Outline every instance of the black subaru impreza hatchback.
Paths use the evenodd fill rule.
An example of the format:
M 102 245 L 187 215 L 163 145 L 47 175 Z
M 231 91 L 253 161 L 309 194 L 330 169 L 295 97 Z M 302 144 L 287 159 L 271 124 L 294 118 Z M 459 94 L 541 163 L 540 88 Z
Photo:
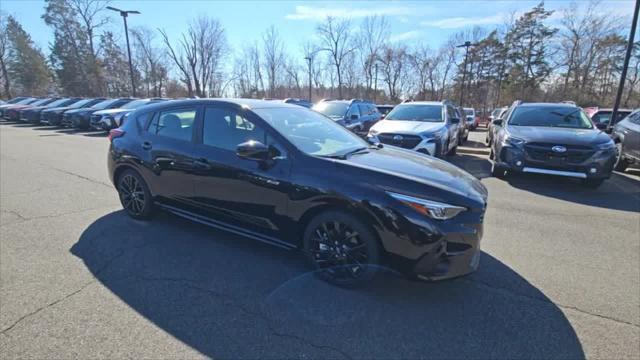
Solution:
M 288 249 L 301 249 L 321 278 L 341 286 L 353 286 L 370 280 L 383 265 L 389 264 L 421 279 L 435 280 L 459 276 L 474 271 L 478 266 L 487 192 L 484 186 L 471 175 L 449 163 L 421 154 L 389 146 L 368 143 L 323 115 L 296 105 L 244 99 L 197 99 L 159 103 L 135 111 L 124 126 L 110 131 L 109 171 L 125 211 L 134 219 L 148 219 L 157 208 L 194 221 Z

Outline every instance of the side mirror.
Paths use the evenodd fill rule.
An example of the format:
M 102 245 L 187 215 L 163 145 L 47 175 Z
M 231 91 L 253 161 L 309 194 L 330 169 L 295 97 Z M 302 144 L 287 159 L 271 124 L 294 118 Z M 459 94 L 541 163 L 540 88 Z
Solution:
M 458 124 L 460 121 L 460 119 L 458 118 L 450 118 L 450 123 L 454 124 Z
M 503 119 L 497 118 L 498 119 L 494 119 L 492 123 L 495 126 L 502 126 L 503 122 Z
M 270 151 L 268 147 L 264 144 L 258 141 L 253 140 L 249 140 L 249 141 L 239 144 L 236 149 L 236 153 L 238 157 L 249 160 L 258 161 L 265 161 L 269 159 L 270 155 Z

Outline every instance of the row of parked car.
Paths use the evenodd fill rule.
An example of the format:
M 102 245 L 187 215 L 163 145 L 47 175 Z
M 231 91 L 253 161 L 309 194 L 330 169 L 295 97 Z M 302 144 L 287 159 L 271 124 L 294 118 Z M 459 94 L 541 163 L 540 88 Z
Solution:
M 151 98 L 145 99 L 123 98 L 110 99 L 101 97 L 97 98 L 89 98 L 71 97 L 65 98 L 51 97 L 45 98 L 19 97 L 10 100 L 6 103 L 0 106 L 0 117 L 12 121 L 21 121 L 36 124 L 76 128 L 80 129 L 109 130 L 121 126 L 127 115 L 134 110 L 143 106 L 169 100 L 162 98 Z

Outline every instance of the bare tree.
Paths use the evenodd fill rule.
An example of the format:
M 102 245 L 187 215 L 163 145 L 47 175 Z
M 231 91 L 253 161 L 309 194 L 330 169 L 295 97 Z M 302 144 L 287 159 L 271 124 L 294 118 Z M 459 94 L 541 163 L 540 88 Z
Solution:
M 6 16 L 4 12 L 0 12 L 0 78 L 3 85 L 4 90 L 4 94 L 7 98 L 11 98 L 11 87 L 8 69 L 9 43 L 7 27 L 7 21 Z
M 375 76 L 375 65 L 379 56 L 380 51 L 384 45 L 388 41 L 389 33 L 389 25 L 384 17 L 378 15 L 364 18 L 357 41 L 363 71 L 365 79 L 365 86 L 369 97 L 373 89 L 373 84 Z
M 147 28 L 143 27 L 139 27 L 132 30 L 132 34 L 135 52 L 142 70 L 142 77 L 146 87 L 147 96 L 151 96 L 158 97 L 162 96 L 163 83 L 166 82 L 167 71 L 164 62 L 164 55 L 161 50 L 153 46 L 156 36 L 154 32 Z
M 332 17 L 327 17 L 325 21 L 316 28 L 322 44 L 322 50 L 328 52 L 331 60 L 336 71 L 338 95 L 342 99 L 342 66 L 347 56 L 353 52 L 355 48 L 349 35 L 351 28 L 350 20 L 338 20 Z
M 99 18 L 100 13 L 104 11 L 109 1 L 103 0 L 68 0 L 71 7 L 78 15 L 86 33 L 89 44 L 89 48 L 94 59 L 98 57 L 98 51 L 94 45 L 94 38 L 99 35 L 96 33 L 99 28 L 105 25 L 110 21 L 108 17 Z
M 280 71 L 285 67 L 285 59 L 283 42 L 276 28 L 273 25 L 266 30 L 262 37 L 264 53 L 264 62 L 269 84 L 269 88 L 268 97 L 278 97 L 275 93 L 277 84 L 278 76 L 280 75 Z
M 190 23 L 187 33 L 183 33 L 179 42 L 178 51 L 172 46 L 165 31 L 160 31 L 169 56 L 177 66 L 182 76 L 182 80 L 187 86 L 189 93 L 202 97 L 206 97 L 213 93 L 212 78 L 218 81 L 219 77 L 213 75 L 220 71 L 221 64 L 226 52 L 227 47 L 226 34 L 221 24 L 217 19 L 206 17 L 200 17 Z
M 388 94 L 391 100 L 398 101 L 402 90 L 402 78 L 404 74 L 404 65 L 407 55 L 406 47 L 398 47 L 396 48 L 388 46 L 382 49 L 379 59 L 383 76 L 383 80 L 387 86 Z

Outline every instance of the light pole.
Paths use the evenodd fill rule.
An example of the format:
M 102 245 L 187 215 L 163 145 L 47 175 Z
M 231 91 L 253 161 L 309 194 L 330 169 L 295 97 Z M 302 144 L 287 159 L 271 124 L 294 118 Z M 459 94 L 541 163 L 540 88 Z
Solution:
M 124 26 L 126 39 L 128 56 L 129 65 L 132 89 L 132 97 L 136 97 L 136 90 L 134 77 L 132 61 L 130 47 L 128 32 L 128 28 L 127 21 L 128 14 L 140 14 L 140 11 L 126 11 L 122 10 L 109 6 L 106 7 L 106 8 L 113 11 L 119 12 L 123 18 L 124 22 Z
M 464 66 L 462 84 L 460 94 L 460 106 L 463 106 L 464 94 L 464 87 L 466 79 L 466 69 L 468 57 L 468 51 L 472 44 L 470 41 L 466 41 L 465 43 L 457 46 L 455 46 L 459 48 L 464 47 L 465 49 L 465 53 Z
M 309 80 L 308 99 L 310 103 L 312 100 L 312 55 L 310 54 L 310 55 L 305 57 L 304 59 L 307 60 L 308 64 L 308 74 Z
M 630 58 L 634 44 L 634 40 L 636 28 L 638 20 L 639 11 L 640 5 L 640 0 L 636 0 L 635 7 L 632 24 L 628 41 L 624 63 L 622 71 L 619 85 L 611 118 L 610 119 L 607 128 L 609 131 L 614 124 L 617 118 L 620 103 L 623 91 L 626 78 L 627 71 L 629 64 Z

